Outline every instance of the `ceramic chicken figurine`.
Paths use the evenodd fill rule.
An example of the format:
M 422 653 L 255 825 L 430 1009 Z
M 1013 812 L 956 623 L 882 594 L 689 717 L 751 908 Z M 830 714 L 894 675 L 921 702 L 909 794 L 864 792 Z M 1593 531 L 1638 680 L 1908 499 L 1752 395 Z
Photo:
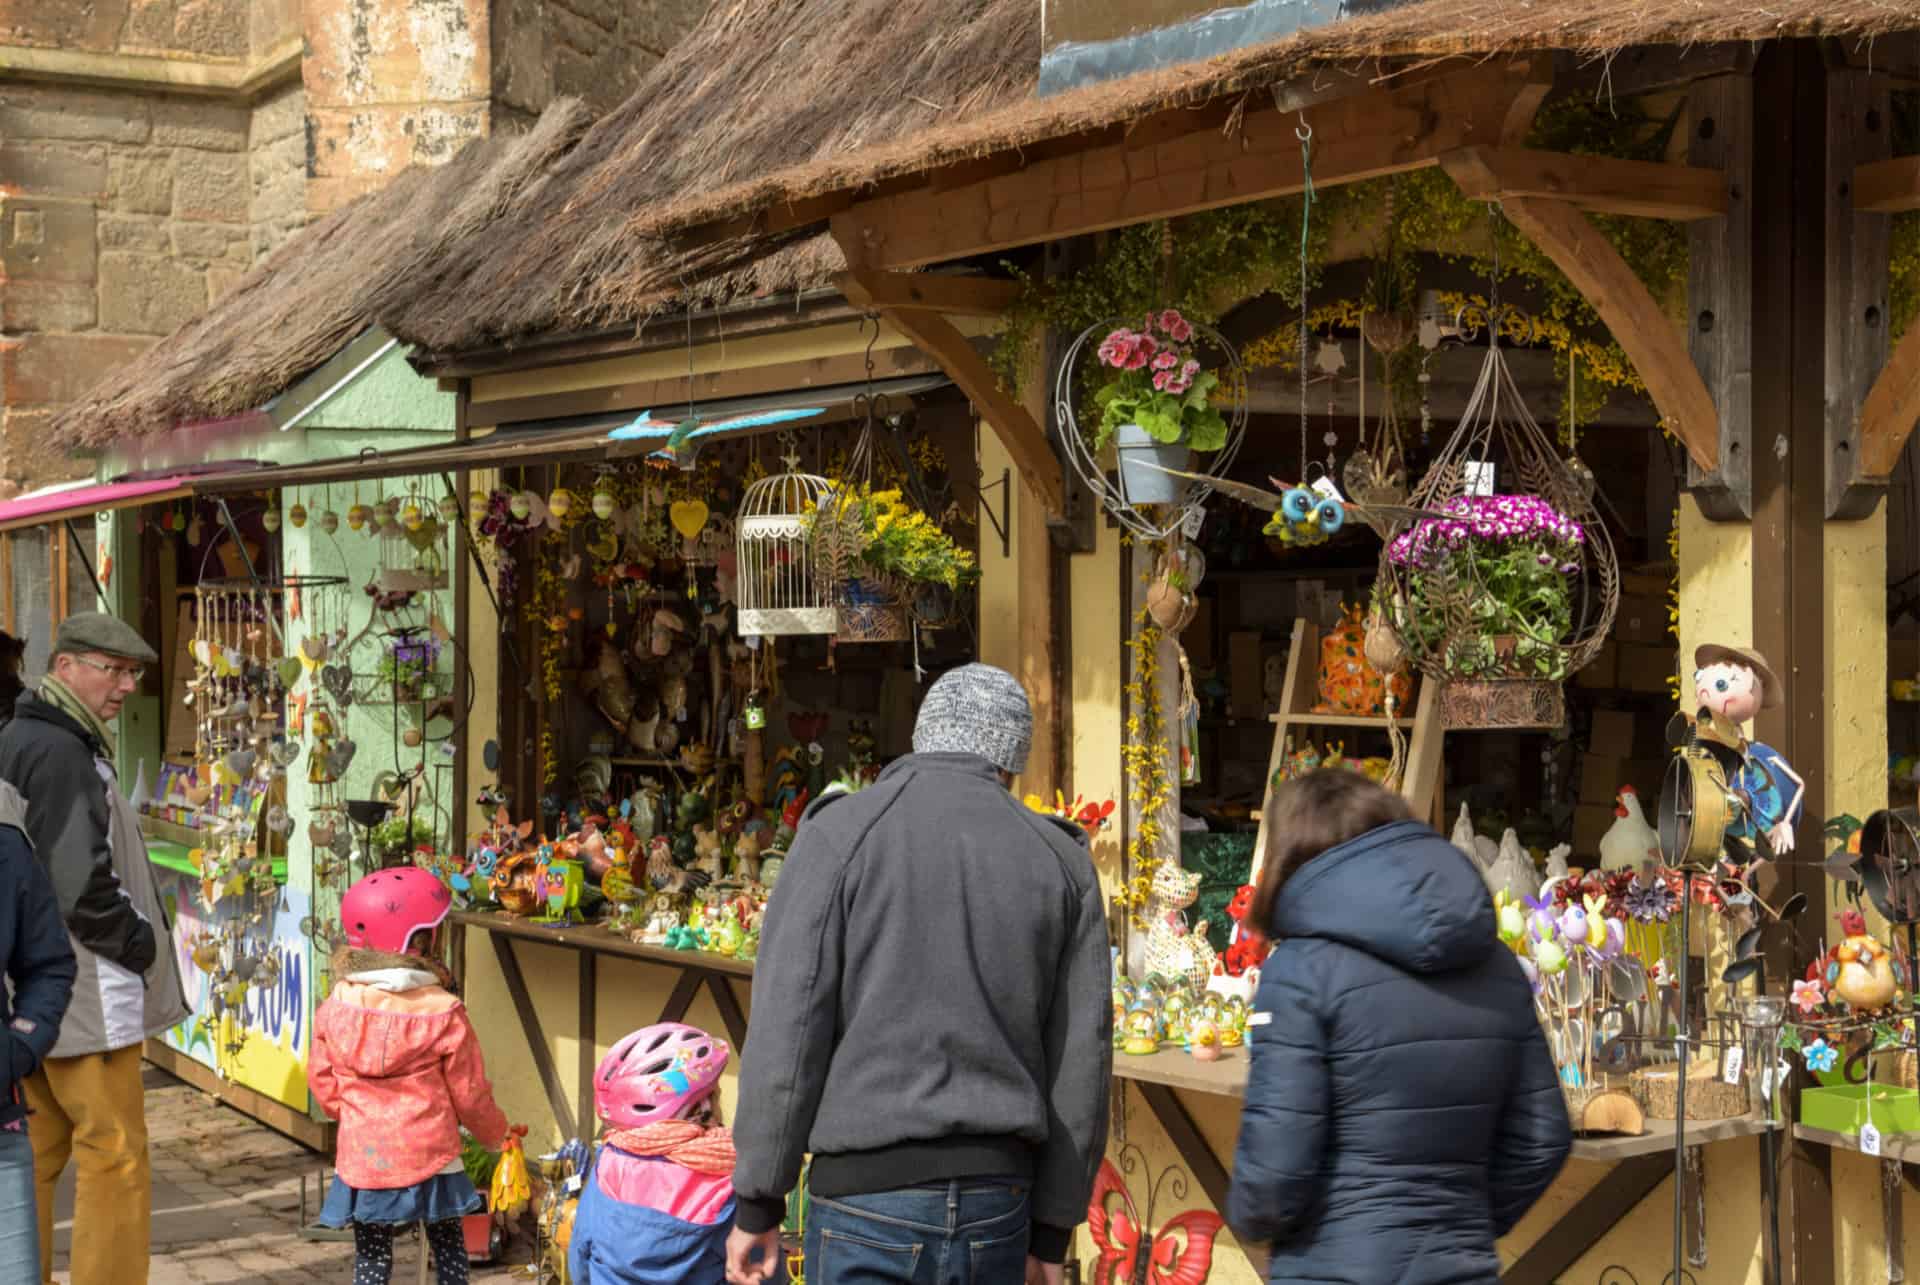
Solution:
M 1450 836 L 1450 842 L 1472 861 L 1484 873 L 1485 865 L 1476 843 L 1476 835 L 1469 812 L 1467 803 L 1463 801 Z
M 1658 862 L 1660 858 L 1658 833 L 1647 823 L 1635 787 L 1623 784 L 1617 793 L 1616 821 L 1603 836 L 1599 844 L 1600 865 L 1603 870 L 1637 870 L 1649 860 Z
M 646 876 L 648 884 L 657 891 L 681 896 L 703 886 L 710 880 L 704 873 L 681 868 L 673 862 L 671 841 L 665 835 L 656 835 L 650 843 L 646 864 Z
M 1508 828 L 1500 841 L 1495 859 L 1485 870 L 1485 880 L 1491 893 L 1497 894 L 1504 890 L 1517 899 L 1533 895 L 1539 890 L 1540 876 L 1531 859 L 1519 843 L 1516 830 Z
M 1898 991 L 1898 982 L 1889 950 L 1868 933 L 1864 915 L 1858 910 L 1850 909 L 1841 915 L 1842 941 L 1809 969 L 1810 980 L 1817 980 L 1823 973 L 1830 993 L 1855 1010 L 1870 1012 L 1884 1008 L 1893 1001 Z

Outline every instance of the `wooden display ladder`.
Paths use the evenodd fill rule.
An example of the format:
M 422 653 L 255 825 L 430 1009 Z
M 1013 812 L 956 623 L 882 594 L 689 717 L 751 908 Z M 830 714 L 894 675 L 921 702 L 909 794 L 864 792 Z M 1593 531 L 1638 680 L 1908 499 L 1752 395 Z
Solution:
M 1278 712 L 1269 715 L 1275 729 L 1249 882 L 1257 881 L 1266 848 L 1267 827 L 1274 777 L 1286 757 L 1289 737 L 1300 739 L 1303 732 L 1316 741 L 1325 739 L 1324 733 L 1343 728 L 1388 729 L 1390 720 L 1384 716 L 1366 717 L 1312 712 L 1317 696 L 1322 630 L 1308 619 L 1295 620 Z M 1444 805 L 1440 777 L 1442 728 L 1436 704 L 1439 684 L 1420 677 L 1413 715 L 1392 720 L 1407 734 L 1408 748 L 1400 791 L 1415 811 L 1444 832 Z M 1351 757 L 1365 757 L 1347 746 Z

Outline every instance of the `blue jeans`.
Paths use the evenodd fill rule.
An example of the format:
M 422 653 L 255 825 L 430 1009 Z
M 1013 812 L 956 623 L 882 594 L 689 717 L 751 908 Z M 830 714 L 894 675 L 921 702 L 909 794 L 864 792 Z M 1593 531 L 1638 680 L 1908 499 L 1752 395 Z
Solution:
M 28 1134 L 0 1128 L 0 1285 L 38 1285 L 40 1275 L 33 1150 Z
M 969 1179 L 856 1196 L 810 1197 L 805 1235 L 805 1268 L 808 1285 L 1020 1285 L 1024 1278 L 1030 1227 L 1030 1196 L 1025 1184 L 995 1179 Z

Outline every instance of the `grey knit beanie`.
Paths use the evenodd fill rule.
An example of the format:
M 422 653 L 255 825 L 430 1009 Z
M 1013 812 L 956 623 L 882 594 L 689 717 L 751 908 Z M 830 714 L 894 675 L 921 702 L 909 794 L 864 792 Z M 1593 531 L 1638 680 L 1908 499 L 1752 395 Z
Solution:
M 947 672 L 930 687 L 920 709 L 912 741 L 915 753 L 964 753 L 983 757 L 1003 770 L 1016 775 L 1024 771 L 1032 736 L 1032 715 L 1026 692 L 1011 674 L 992 666 L 974 663 Z

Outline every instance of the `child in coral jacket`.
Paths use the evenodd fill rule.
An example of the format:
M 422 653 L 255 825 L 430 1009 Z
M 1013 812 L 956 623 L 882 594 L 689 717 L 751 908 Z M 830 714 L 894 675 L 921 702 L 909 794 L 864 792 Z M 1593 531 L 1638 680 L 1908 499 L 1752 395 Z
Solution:
M 481 1198 L 462 1167 L 461 1125 L 488 1149 L 501 1149 L 510 1126 L 494 1102 L 475 1033 L 444 969 L 429 957 L 438 927 L 452 907 L 449 891 L 433 874 L 417 867 L 378 871 L 357 881 L 343 897 L 341 915 L 347 945 L 332 957 L 333 992 L 317 1011 L 308 1068 L 310 1090 L 324 1111 L 339 1122 L 335 1175 L 320 1215 L 321 1225 L 354 1230 L 356 1253 L 354 1285 L 389 1285 L 394 1231 L 411 1223 L 425 1223 L 440 1285 L 464 1285 L 469 1276 L 460 1218 L 483 1207 Z
M 725 1279 L 725 1243 L 733 1222 L 733 1146 L 729 1130 L 713 1126 L 713 1095 L 730 1054 L 729 1045 L 692 1026 L 665 1022 L 638 1030 L 618 1042 L 600 1063 L 595 1076 L 596 1110 L 607 1129 L 575 1213 L 568 1266 L 574 1285 L 720 1285 Z

